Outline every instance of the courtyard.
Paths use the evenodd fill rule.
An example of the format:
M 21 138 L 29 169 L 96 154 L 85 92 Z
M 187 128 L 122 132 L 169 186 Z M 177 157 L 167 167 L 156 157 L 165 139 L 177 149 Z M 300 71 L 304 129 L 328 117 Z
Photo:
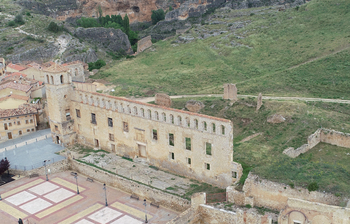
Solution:
M 79 224 L 140 224 L 145 222 L 145 212 L 147 212 L 148 223 L 165 223 L 176 217 L 177 213 L 168 209 L 161 207 L 150 206 L 150 202 L 148 201 L 145 209 L 143 198 L 137 199 L 130 198 L 130 195 L 111 187 L 106 186 L 107 203 L 106 201 L 105 192 L 103 184 L 96 181 L 91 182 L 84 176 L 78 174 L 78 179 L 79 195 L 77 191 L 76 179 L 69 171 L 50 175 L 47 182 L 45 176 L 34 178 L 25 177 L 4 185 L 0 189 L 0 194 L 2 199 L 0 202 L 0 217 L 3 223 L 16 223 L 20 217 L 25 223 L 36 224 L 43 223 L 71 224 L 69 223 Z

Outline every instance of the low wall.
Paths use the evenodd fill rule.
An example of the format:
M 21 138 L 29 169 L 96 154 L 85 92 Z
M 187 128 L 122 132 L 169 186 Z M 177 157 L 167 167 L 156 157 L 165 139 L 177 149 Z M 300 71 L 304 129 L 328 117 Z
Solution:
M 323 193 L 315 191 L 310 192 L 306 189 L 297 187 L 293 189 L 289 186 L 284 184 L 277 183 L 260 178 L 256 175 L 250 173 L 248 177 L 245 182 L 243 189 L 245 198 L 248 197 L 252 197 L 254 206 L 267 207 L 277 210 L 283 209 L 287 204 L 288 198 L 295 198 L 305 200 L 312 202 L 317 202 L 329 205 L 339 205 L 341 199 L 329 193 Z M 235 198 L 232 195 L 227 198 Z
M 141 184 L 107 172 L 90 166 L 79 162 L 75 160 L 70 160 L 70 168 L 76 172 L 77 172 L 113 187 L 115 187 L 124 191 L 131 194 L 135 194 L 142 198 L 158 203 L 163 206 L 174 210 L 180 212 L 182 212 L 190 208 L 190 203 L 189 201 L 174 195 L 169 194 L 157 189 L 152 188 L 148 186 Z
M 196 213 L 195 209 L 191 208 L 190 208 L 185 211 L 172 220 L 166 223 L 169 224 L 177 224 L 192 223 Z
M 44 140 L 51 137 L 51 134 L 46 134 L 48 135 L 44 135 L 36 138 L 30 139 L 26 141 L 15 144 L 4 148 L 0 148 L 0 152 L 4 152 L 5 151 L 14 149 L 20 147 L 30 144 L 35 143 L 39 141 Z
M 49 174 L 57 173 L 69 170 L 70 169 L 70 165 L 67 159 L 66 159 L 47 165 L 46 167 L 47 171 L 50 170 Z M 41 176 L 45 175 L 45 170 L 44 166 L 39 168 L 26 171 L 10 169 L 10 173 L 14 175 L 29 176 L 32 174 L 38 174 Z
M 335 130 L 320 128 L 314 133 L 308 137 L 308 143 L 303 145 L 295 150 L 293 147 L 289 147 L 282 152 L 290 157 L 295 158 L 301 154 L 306 152 L 314 147 L 319 143 L 322 142 L 342 147 L 350 148 L 350 134 L 336 131 Z

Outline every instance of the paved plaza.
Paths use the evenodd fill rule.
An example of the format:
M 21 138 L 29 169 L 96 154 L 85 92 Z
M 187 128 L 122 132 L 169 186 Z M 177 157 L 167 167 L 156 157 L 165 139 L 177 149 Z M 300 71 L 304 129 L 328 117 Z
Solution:
M 105 192 L 103 188 L 103 184 L 96 181 L 93 182 L 87 181 L 87 178 L 79 174 L 78 178 L 79 194 L 77 194 L 76 179 L 68 172 L 49 175 L 49 182 L 43 176 L 36 178 L 22 178 L 4 185 L 0 187 L 0 192 L 2 200 L 0 202 L 0 223 L 16 223 L 20 217 L 25 223 L 36 224 L 42 223 L 45 224 L 91 224 L 140 224 L 144 223 L 145 215 L 145 207 L 143 204 L 143 197 L 139 200 L 131 199 L 130 195 L 114 188 L 107 187 L 107 200 L 108 206 L 105 205 Z M 176 212 L 161 207 L 159 208 L 152 206 L 147 202 L 147 215 L 149 223 L 165 223 L 177 216 Z

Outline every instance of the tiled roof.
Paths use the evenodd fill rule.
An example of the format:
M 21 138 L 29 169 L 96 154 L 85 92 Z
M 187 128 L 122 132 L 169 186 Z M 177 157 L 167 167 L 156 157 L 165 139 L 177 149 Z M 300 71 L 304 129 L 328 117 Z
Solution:
M 63 66 L 59 65 L 55 63 L 54 62 L 51 66 L 47 67 L 44 68 L 43 71 L 48 72 L 64 72 L 69 70 L 69 69 Z
M 15 77 L 16 76 L 21 77 L 19 76 L 25 77 L 28 75 L 24 74 L 23 74 L 19 72 L 15 72 L 10 74 L 9 74 L 4 77 L 3 79 L 6 79 L 10 77 Z
M 29 67 L 32 67 L 38 69 L 42 69 L 42 65 L 39 64 L 35 62 L 32 62 L 26 65 Z
M 14 94 L 10 95 L 0 98 L 0 102 L 6 100 L 10 98 L 22 100 L 28 101 L 29 99 L 29 97 L 25 96 L 17 95 Z
M 19 108 L 13 109 L 4 109 L 6 110 L 0 109 L 0 118 L 3 118 L 17 116 L 29 114 L 34 114 L 38 113 L 38 109 L 40 109 L 41 108 L 37 106 L 39 105 L 31 104 L 22 104 L 24 105 L 20 105 Z
M 29 85 L 27 85 L 11 82 L 7 82 L 3 84 L 0 84 L 0 90 L 8 88 L 15 89 L 20 91 L 27 92 L 33 87 Z
M 10 63 L 10 64 L 6 66 L 15 70 L 21 71 L 27 68 L 24 67 L 16 64 L 15 64 Z

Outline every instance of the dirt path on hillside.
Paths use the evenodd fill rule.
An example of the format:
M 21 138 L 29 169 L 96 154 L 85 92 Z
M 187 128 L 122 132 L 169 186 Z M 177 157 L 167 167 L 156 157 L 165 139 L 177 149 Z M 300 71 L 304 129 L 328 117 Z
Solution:
M 317 102 L 322 102 L 339 103 L 350 104 L 350 100 L 333 99 L 319 98 L 296 97 L 281 97 L 267 96 L 263 96 L 263 99 L 268 100 L 268 99 L 275 100 L 299 100 L 308 102 L 309 101 L 314 102 L 319 101 Z M 184 98 L 189 98 L 194 97 L 192 98 L 205 97 L 223 97 L 223 94 L 201 94 L 199 95 L 182 95 L 170 96 L 171 99 Z M 133 100 L 146 103 L 149 102 L 155 101 L 155 97 L 147 97 L 145 98 L 134 98 Z M 243 98 L 250 97 L 257 98 L 257 96 L 253 95 L 238 95 L 238 98 Z

